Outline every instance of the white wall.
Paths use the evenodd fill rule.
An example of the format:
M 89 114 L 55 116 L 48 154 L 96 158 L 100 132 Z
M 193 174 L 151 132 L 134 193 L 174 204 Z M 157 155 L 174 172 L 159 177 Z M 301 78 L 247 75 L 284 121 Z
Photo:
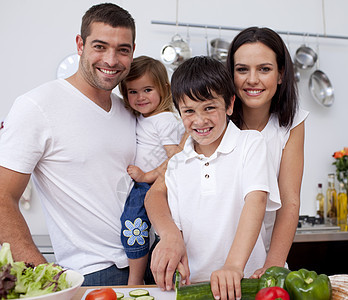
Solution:
M 50 0 L 13 0 L 0 2 L 0 35 L 1 45 L 0 50 L 1 64 L 0 81 L 1 87 L 0 120 L 4 119 L 16 97 L 42 83 L 55 78 L 58 65 L 63 58 L 75 52 L 75 37 L 79 30 L 82 15 L 92 5 L 101 1 L 77 0 L 73 1 L 67 0 L 54 1 Z M 310 72 L 303 72 L 300 85 L 301 106 L 311 112 L 306 124 L 305 167 L 302 190 L 301 214 L 315 214 L 314 203 L 317 183 L 322 182 L 326 190 L 327 173 L 334 171 L 331 154 L 348 145 L 347 120 L 348 102 L 345 90 L 348 66 L 348 40 L 328 39 L 319 39 L 320 68 L 328 75 L 334 85 L 336 102 L 332 108 L 323 108 L 311 98 L 307 86 Z M 179 22 L 195 23 L 222 26 L 233 26 L 243 28 L 254 25 L 271 27 L 273 30 L 310 33 L 324 33 L 322 13 L 322 1 L 316 0 L 266 0 L 262 1 L 256 0 L 181 0 L 179 4 Z M 136 21 L 137 27 L 136 49 L 135 56 L 147 55 L 159 58 L 160 49 L 166 43 L 170 41 L 177 29 L 173 26 L 151 25 L 151 20 L 176 22 L 176 0 L 127 0 L 115 2 L 130 11 Z M 348 36 L 348 19 L 346 15 L 348 8 L 348 2 L 344 0 L 325 0 L 326 34 Z M 193 55 L 206 54 L 206 32 L 209 40 L 220 36 L 231 41 L 237 32 L 211 29 L 198 29 L 182 27 L 177 30 L 184 38 L 189 34 Z M 34 193 L 32 209 L 24 213 L 34 234 L 46 233 L 37 198 Z M 292 36 L 284 35 L 284 40 L 288 43 L 292 54 L 305 40 L 304 36 Z M 315 49 L 317 45 L 317 38 L 307 38 L 307 44 Z

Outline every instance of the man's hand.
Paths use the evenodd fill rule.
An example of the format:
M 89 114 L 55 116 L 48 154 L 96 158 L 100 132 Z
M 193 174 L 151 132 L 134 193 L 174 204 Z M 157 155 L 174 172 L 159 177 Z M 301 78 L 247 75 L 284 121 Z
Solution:
M 174 288 L 173 281 L 173 276 L 177 268 L 181 275 L 183 284 L 190 284 L 189 279 L 190 273 L 188 264 L 188 260 L 186 250 L 184 242 L 181 235 L 179 239 L 172 236 L 171 237 L 161 237 L 160 242 L 156 246 L 152 254 L 151 269 L 157 285 L 163 290 L 170 290 Z

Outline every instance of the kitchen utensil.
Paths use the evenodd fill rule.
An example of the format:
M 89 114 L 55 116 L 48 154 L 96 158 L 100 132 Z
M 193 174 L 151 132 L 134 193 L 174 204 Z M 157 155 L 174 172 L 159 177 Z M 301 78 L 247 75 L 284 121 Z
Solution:
M 301 69 L 308 69 L 312 68 L 315 64 L 318 58 L 318 56 L 316 52 L 311 48 L 305 45 L 302 45 L 302 46 L 298 48 L 296 52 L 294 61 L 296 66 Z
M 319 59 L 318 59 L 316 64 L 316 69 L 311 75 L 309 79 L 309 89 L 312 96 L 319 104 L 325 107 L 329 107 L 333 105 L 334 99 L 334 91 L 331 83 L 328 77 L 324 72 L 320 70 L 319 65 Z M 320 54 L 319 53 L 319 42 L 317 38 L 317 49 L 316 53 Z
M 174 35 L 170 43 L 163 46 L 161 50 L 161 58 L 163 62 L 164 63 L 173 69 L 177 68 L 180 64 L 191 57 L 191 50 L 187 42 L 184 41 L 179 34 L 175 34 L 177 35 Z
M 220 38 L 215 38 L 217 39 L 214 39 L 210 42 L 211 46 L 211 57 L 212 57 L 222 62 L 226 62 L 228 54 L 230 43 Z
M 296 65 L 294 65 L 294 77 L 296 82 L 299 82 L 301 77 L 300 71 L 298 69 Z
M 328 77 L 324 72 L 320 70 L 315 70 L 311 75 L 309 81 L 309 89 L 314 99 L 320 104 L 325 107 L 329 107 L 333 105 L 334 101 L 334 90 L 332 85 Z

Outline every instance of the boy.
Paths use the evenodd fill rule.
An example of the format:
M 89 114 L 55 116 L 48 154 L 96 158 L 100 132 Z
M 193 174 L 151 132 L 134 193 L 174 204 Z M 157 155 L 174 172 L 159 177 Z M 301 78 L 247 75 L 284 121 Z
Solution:
M 234 94 L 233 81 L 224 66 L 218 61 L 208 57 L 194 57 L 180 65 L 172 76 L 172 93 L 175 106 L 180 113 L 185 129 L 190 135 L 182 152 L 172 157 L 168 164 L 165 179 L 168 191 L 168 202 L 174 221 L 182 233 L 186 246 L 191 274 L 190 282 L 210 281 L 213 294 L 216 299 L 241 298 L 240 280 L 251 275 L 255 269 L 263 266 L 266 256 L 265 248 L 260 235 L 264 230 L 262 226 L 265 210 L 274 210 L 280 207 L 279 193 L 275 176 L 271 177 L 268 171 L 266 155 L 267 151 L 265 142 L 260 132 L 248 130 L 240 131 L 227 117 L 233 113 Z M 271 190 L 271 197 L 267 196 Z

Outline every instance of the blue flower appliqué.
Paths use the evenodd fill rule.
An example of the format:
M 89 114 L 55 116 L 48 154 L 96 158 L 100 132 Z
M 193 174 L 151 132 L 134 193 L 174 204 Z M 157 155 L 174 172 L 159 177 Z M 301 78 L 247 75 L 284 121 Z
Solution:
M 123 230 L 123 235 L 128 238 L 127 243 L 129 246 L 133 246 L 136 241 L 139 245 L 144 245 L 145 241 L 145 239 L 144 238 L 149 236 L 148 230 L 148 226 L 146 222 L 143 222 L 141 218 L 137 218 L 134 222 L 134 224 L 129 220 L 125 220 L 125 226 L 129 229 L 127 230 Z

